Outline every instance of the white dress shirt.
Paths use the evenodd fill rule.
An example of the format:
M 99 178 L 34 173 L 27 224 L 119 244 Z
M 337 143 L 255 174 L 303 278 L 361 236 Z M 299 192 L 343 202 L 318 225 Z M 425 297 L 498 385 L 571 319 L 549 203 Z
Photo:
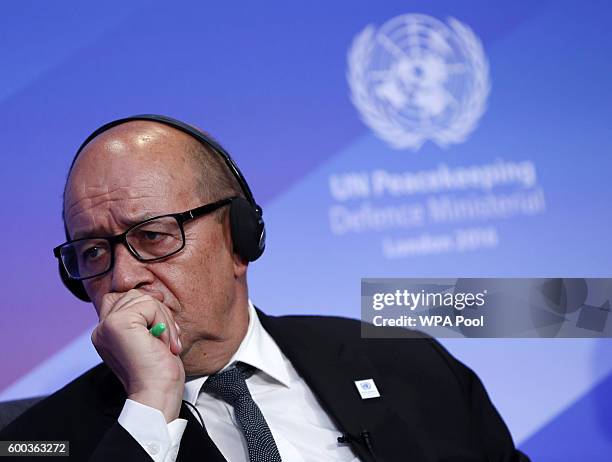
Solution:
M 308 386 L 300 376 L 272 338 L 262 327 L 251 301 L 249 300 L 249 325 L 245 336 L 238 349 L 222 371 L 232 366 L 239 361 L 255 367 L 257 371 L 246 381 L 249 391 L 267 421 L 283 461 L 287 462 L 330 461 L 358 461 L 349 445 L 337 443 L 337 438 L 341 433 L 321 406 Z M 155 462 L 175 462 L 180 443 L 187 421 L 179 418 L 167 424 L 161 411 L 128 399 L 119 417 L 119 422 L 148 453 Z M 183 399 L 196 406 L 203 418 L 208 434 L 225 458 L 231 462 L 248 462 L 248 452 L 245 438 L 235 418 L 232 406 L 208 393 L 199 393 L 208 376 L 187 379 Z

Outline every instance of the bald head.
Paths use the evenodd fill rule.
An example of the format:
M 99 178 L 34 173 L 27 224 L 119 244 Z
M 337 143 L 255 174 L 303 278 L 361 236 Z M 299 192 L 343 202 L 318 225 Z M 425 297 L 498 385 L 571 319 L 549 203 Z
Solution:
M 199 203 L 211 202 L 222 197 L 235 196 L 243 196 L 242 190 L 220 156 L 186 133 L 162 123 L 136 120 L 124 123 L 111 128 L 97 136 L 84 147 L 72 165 L 64 190 L 64 207 L 63 214 L 64 222 L 72 238 L 75 238 L 68 224 L 78 205 L 79 197 L 95 198 L 97 194 L 128 188 L 127 195 L 146 194 L 146 190 L 154 187 L 161 181 L 197 198 Z M 222 219 L 227 209 L 220 209 L 217 218 Z

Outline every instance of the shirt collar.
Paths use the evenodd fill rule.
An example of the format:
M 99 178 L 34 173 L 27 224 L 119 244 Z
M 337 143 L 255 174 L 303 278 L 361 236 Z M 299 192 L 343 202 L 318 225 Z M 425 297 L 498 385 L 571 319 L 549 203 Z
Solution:
M 247 331 L 237 350 L 229 361 L 220 371 L 225 370 L 239 362 L 248 364 L 263 372 L 286 387 L 290 386 L 290 378 L 287 363 L 279 347 L 261 324 L 250 298 L 248 304 L 249 322 Z M 208 376 L 200 376 L 193 379 L 187 378 L 184 391 L 183 399 L 194 405 L 201 389 Z

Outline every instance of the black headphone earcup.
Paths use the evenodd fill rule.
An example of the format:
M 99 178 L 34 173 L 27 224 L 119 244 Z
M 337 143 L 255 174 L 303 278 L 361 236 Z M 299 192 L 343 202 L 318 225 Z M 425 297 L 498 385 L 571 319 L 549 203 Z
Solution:
M 60 259 L 59 264 L 59 269 L 60 277 L 63 283 L 68 289 L 71 293 L 81 300 L 85 302 L 89 302 L 91 301 L 86 291 L 82 281 L 75 280 L 70 278 L 67 273 Z
M 259 258 L 262 254 L 265 248 L 265 225 L 261 213 L 261 209 L 257 210 L 253 205 L 244 198 L 238 197 L 231 202 L 230 209 L 230 222 L 234 251 L 240 255 L 245 260 L 251 262 Z

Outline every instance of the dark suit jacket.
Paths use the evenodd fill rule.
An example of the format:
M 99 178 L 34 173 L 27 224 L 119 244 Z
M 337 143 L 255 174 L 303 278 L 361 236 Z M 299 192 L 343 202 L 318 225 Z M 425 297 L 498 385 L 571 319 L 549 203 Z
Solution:
M 481 461 L 512 462 L 528 460 L 514 446 L 507 428 L 491 403 L 480 381 L 473 372 L 455 359 L 434 340 L 419 334 L 403 339 L 361 339 L 361 322 L 337 317 L 297 316 L 270 317 L 258 311 L 261 322 L 319 399 L 321 404 L 347 438 L 355 454 L 364 462 L 401 461 Z M 0 433 L 0 440 L 69 440 L 71 460 L 86 461 L 150 461 L 149 455 L 116 421 L 126 398 L 122 385 L 105 365 L 101 363 L 29 410 Z M 180 416 L 189 420 L 181 442 L 178 462 L 215 462 L 225 460 L 184 403 Z M 382 397 L 362 400 L 354 384 L 355 380 L 372 378 L 375 382 Z

